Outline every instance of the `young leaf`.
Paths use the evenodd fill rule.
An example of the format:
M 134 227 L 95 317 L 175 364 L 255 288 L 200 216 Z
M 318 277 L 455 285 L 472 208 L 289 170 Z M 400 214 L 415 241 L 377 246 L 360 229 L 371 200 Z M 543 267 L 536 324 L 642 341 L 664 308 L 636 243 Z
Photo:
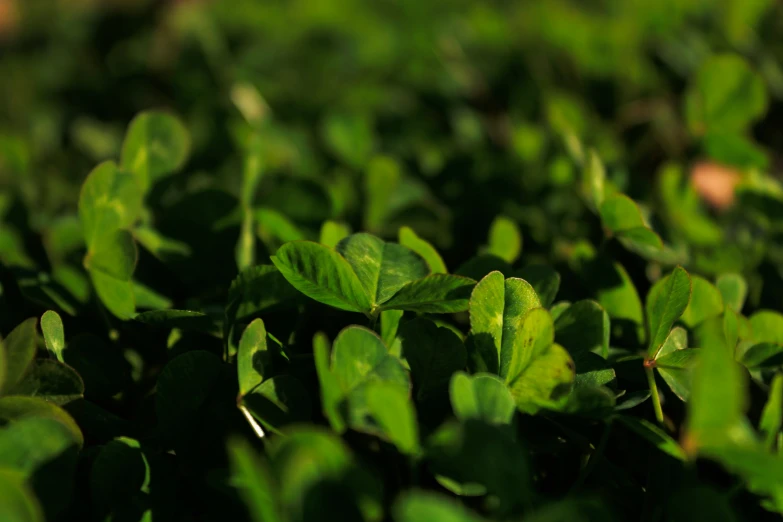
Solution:
M 650 342 L 648 350 L 649 355 L 655 357 L 668 336 L 673 325 L 681 316 L 689 304 L 691 292 L 691 280 L 689 275 L 682 267 L 677 267 L 672 273 L 655 283 L 648 294 L 646 304 L 646 309 L 650 335 Z
M 37 318 L 29 318 L 17 326 L 6 338 L 3 342 L 6 357 L 5 380 L 3 388 L 0 392 L 0 396 L 6 394 L 18 384 L 22 379 L 33 361 L 36 353 L 36 330 Z
M 367 406 L 370 414 L 390 441 L 396 446 L 401 453 L 409 455 L 415 455 L 420 452 L 419 445 L 418 426 L 416 418 L 416 413 L 409 397 L 407 389 L 394 383 L 380 381 L 369 383 L 367 390 Z
M 719 290 L 707 280 L 698 276 L 691 276 L 692 290 L 689 305 L 683 313 L 681 319 L 688 327 L 692 328 L 706 320 L 712 317 L 718 316 L 722 313 L 724 308 L 722 296 Z
M 393 297 L 384 303 L 381 308 L 384 311 L 393 309 L 424 313 L 454 313 L 464 311 L 468 308 L 468 300 L 471 292 L 476 283 L 474 280 L 465 277 L 446 274 L 433 274 L 407 284 L 400 289 Z
M 573 357 L 586 352 L 595 352 L 604 357 L 608 357 L 610 330 L 610 322 L 608 314 L 597 302 L 590 300 L 583 300 L 573 304 L 560 314 L 555 322 L 555 340 L 561 345 L 566 348 Z
M 395 243 L 387 243 L 371 234 L 359 233 L 347 237 L 338 244 L 335 250 L 345 258 L 352 268 L 364 288 L 373 309 L 387 301 L 406 284 L 429 275 L 429 268 L 424 260 L 410 249 Z
M 277 494 L 273 478 L 266 462 L 244 439 L 235 437 L 228 440 L 227 447 L 232 477 L 232 483 L 238 490 L 254 522 L 283 522 L 277 499 Z
M 398 335 L 402 338 L 402 351 L 404 356 L 410 364 L 412 378 L 417 391 L 416 396 L 417 400 L 424 400 L 447 390 L 449 381 L 453 373 L 465 368 L 467 355 L 462 341 L 452 332 L 446 328 L 440 328 L 432 322 L 423 318 L 417 318 L 403 324 Z
M 246 329 L 241 338 L 237 355 L 237 365 L 240 397 L 246 395 L 264 380 L 265 373 L 268 377 L 268 367 L 270 363 L 270 354 L 267 348 L 266 330 L 264 323 L 261 319 L 255 319 Z
M 160 178 L 181 168 L 188 156 L 190 145 L 190 139 L 186 128 L 178 118 L 164 113 L 151 111 L 141 113 L 132 120 L 125 137 L 122 148 L 122 167 L 128 171 L 134 173 L 143 192 L 146 192 L 151 185 Z
M 56 312 L 49 310 L 42 315 L 41 320 L 41 327 L 46 347 L 50 354 L 54 356 L 62 363 L 63 359 L 62 353 L 65 347 L 64 329 L 61 317 Z M 0 384 L 0 389 L 2 389 L 2 384 Z
M 436 249 L 427 241 L 419 237 L 414 230 L 409 227 L 404 226 L 399 229 L 398 238 L 399 243 L 420 255 L 425 260 L 429 267 L 431 273 L 448 273 L 445 264 Z
M 716 286 L 722 295 L 725 305 L 732 308 L 736 312 L 741 312 L 744 305 L 748 290 L 747 283 L 743 277 L 739 274 L 733 273 L 726 273 L 719 276 L 716 282 Z
M 369 313 L 372 307 L 372 303 L 359 278 L 345 258 L 337 252 L 325 246 L 307 241 L 295 241 L 283 245 L 271 259 L 273 263 L 291 285 L 304 294 L 320 302 L 343 310 Z
M 520 255 L 522 248 L 522 236 L 515 222 L 503 216 L 499 216 L 495 218 L 490 227 L 487 252 L 500 258 L 510 264 L 514 263 Z
M 514 400 L 506 384 L 497 376 L 490 374 L 478 374 L 471 376 L 463 372 L 459 371 L 453 374 L 450 385 L 450 396 L 452 408 L 456 417 L 461 420 L 478 419 L 491 424 L 510 424 L 515 410 Z

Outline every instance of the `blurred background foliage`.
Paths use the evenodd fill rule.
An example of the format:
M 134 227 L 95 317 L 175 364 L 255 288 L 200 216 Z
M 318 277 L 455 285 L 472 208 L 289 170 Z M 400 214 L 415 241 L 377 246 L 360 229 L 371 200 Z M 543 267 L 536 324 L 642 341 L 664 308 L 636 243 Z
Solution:
M 334 220 L 390 238 L 405 223 L 440 248 L 453 269 L 474 255 L 496 216 L 507 216 L 521 227 L 527 260 L 546 259 L 564 273 L 564 298 L 584 293 L 573 269 L 586 241 L 598 246 L 604 240 L 599 220 L 587 212 L 579 192 L 588 150 L 596 150 L 612 186 L 639 201 L 655 228 L 691 270 L 709 275 L 738 270 L 750 278 L 752 308 L 779 294 L 783 252 L 776 243 L 780 192 L 774 179 L 783 138 L 779 121 L 783 91 L 783 4 L 769 0 L 679 0 L 417 1 L 308 0 L 304 1 L 0 0 L 0 259 L 8 266 L 29 271 L 30 287 L 46 284 L 48 273 L 68 290 L 60 301 L 86 302 L 90 286 L 77 269 L 83 248 L 75 207 L 81 183 L 96 162 L 118 157 L 128 121 L 142 109 L 163 109 L 181 116 L 191 136 L 187 167 L 154 185 L 143 222 L 213 269 L 207 279 L 184 263 L 166 263 L 169 273 L 142 261 L 138 279 L 177 301 L 220 296 L 236 273 L 234 250 L 242 218 L 240 201 L 259 211 L 260 261 L 286 239 L 316 238 L 324 220 Z M 748 197 L 722 199 L 709 191 L 719 163 L 729 183 L 752 187 Z M 663 267 L 626 255 L 621 259 L 638 281 L 657 277 Z M 694 164 L 706 169 L 706 183 L 689 183 Z M 741 108 L 721 105 L 734 92 L 745 102 Z M 262 171 L 257 184 L 247 184 L 248 169 Z M 195 294 L 187 287 L 197 279 L 202 287 Z

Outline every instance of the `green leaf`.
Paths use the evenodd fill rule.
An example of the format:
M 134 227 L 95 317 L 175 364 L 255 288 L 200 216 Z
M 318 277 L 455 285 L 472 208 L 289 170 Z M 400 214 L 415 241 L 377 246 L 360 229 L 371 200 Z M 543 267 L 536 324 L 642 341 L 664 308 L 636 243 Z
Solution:
M 398 162 L 389 156 L 377 156 L 372 159 L 366 169 L 364 190 L 367 202 L 365 206 L 364 224 L 366 229 L 372 232 L 381 232 L 393 208 L 392 203 L 393 197 L 403 182 L 402 170 Z
M 133 225 L 138 218 L 142 205 L 142 192 L 133 175 L 129 173 L 118 169 L 114 162 L 104 162 L 96 167 L 88 176 L 82 187 L 78 205 L 80 218 L 88 251 L 92 251 L 103 237 L 114 233 L 120 229 L 127 229 Z
M 413 251 L 422 257 L 426 262 L 430 269 L 430 273 L 448 273 L 446 266 L 437 250 L 427 241 L 416 234 L 414 230 L 406 226 L 399 228 L 398 239 L 399 243 Z
M 429 522 L 433 521 L 444 522 L 480 522 L 482 518 L 468 510 L 454 500 L 445 496 L 423 491 L 414 491 L 407 493 L 396 501 L 393 510 L 395 522 Z
M 601 207 L 605 198 L 606 173 L 603 163 L 595 150 L 591 149 L 588 152 L 583 174 L 582 189 L 583 193 L 587 199 L 589 205 L 594 211 L 598 211 Z
M 566 348 L 573 357 L 586 352 L 594 352 L 604 357 L 608 357 L 610 330 L 610 322 L 608 314 L 597 302 L 590 300 L 583 300 L 572 304 L 560 314 L 555 322 L 555 340 L 561 345 Z
M 595 388 L 603 386 L 614 386 L 616 379 L 616 373 L 608 361 L 601 356 L 591 352 L 584 352 L 573 356 L 573 361 L 575 366 L 576 372 L 574 383 L 575 388 Z
M 680 319 L 689 327 L 692 328 L 706 320 L 712 317 L 718 316 L 723 313 L 724 306 L 721 292 L 707 280 L 698 276 L 691 276 L 692 287 L 691 298 L 688 306 Z
M 682 401 L 686 402 L 689 400 L 691 392 L 692 370 L 698 359 L 701 349 L 680 349 L 659 357 L 655 361 L 655 366 L 661 376 L 671 389 Z
M 64 329 L 61 317 L 54 311 L 49 310 L 42 315 L 41 320 L 41 327 L 46 347 L 50 354 L 57 358 L 62 363 L 63 359 L 62 353 L 65 347 Z M 0 390 L 2 390 L 2 378 L 0 378 Z M 0 374 L 3 374 L 2 370 L 0 370 Z
M 655 357 L 667 338 L 672 327 L 686 309 L 690 301 L 691 289 L 691 279 L 688 273 L 681 267 L 677 267 L 671 274 L 661 279 L 653 285 L 647 296 L 646 305 L 647 318 L 650 332 L 650 342 L 648 350 L 648 354 Z
M 533 414 L 542 408 L 555 409 L 562 407 L 563 401 L 571 390 L 575 377 L 574 363 L 568 353 L 561 345 L 551 344 L 528 365 L 510 385 L 511 391 L 520 410 L 526 413 Z
M 323 122 L 321 130 L 322 136 L 331 152 L 350 167 L 358 169 L 364 166 L 369 159 L 375 146 L 375 138 L 371 119 L 363 115 L 354 113 L 331 113 Z
M 81 378 L 75 370 L 69 366 L 58 361 L 49 359 L 36 359 L 29 368 L 22 380 L 9 390 L 9 395 L 21 395 L 41 398 L 47 401 L 60 406 L 83 397 L 84 393 L 84 384 Z
M 741 367 L 734 361 L 733 354 L 720 345 L 712 345 L 702 349 L 699 361 L 693 372 L 691 397 L 689 403 L 684 444 L 689 453 L 721 446 L 735 437 L 744 422 L 744 413 L 747 402 L 745 376 Z
M 132 510 L 132 506 L 143 504 L 146 496 L 150 493 L 151 470 L 149 462 L 138 441 L 127 437 L 119 437 L 105 444 L 97 454 L 92 465 L 90 476 L 90 491 L 93 502 L 93 509 L 101 516 L 112 518 L 120 513 Z
M 451 490 L 475 491 L 481 488 L 490 495 L 497 497 L 497 506 L 494 511 L 500 515 L 507 513 L 516 506 L 529 506 L 531 499 L 530 468 L 528 461 L 528 451 L 515 441 L 507 426 L 488 424 L 475 419 L 458 422 L 451 420 L 440 426 L 428 440 L 426 446 L 426 459 L 432 472 L 440 476 L 439 481 L 442 485 L 449 485 Z
M 258 420 L 265 429 L 278 433 L 287 425 L 308 422 L 311 417 L 311 404 L 309 396 L 303 384 L 297 379 L 290 375 L 278 375 L 266 380 L 242 397 L 242 406 L 246 408 L 254 418 Z
M 370 383 L 366 391 L 367 397 L 367 404 L 370 414 L 390 441 L 394 444 L 401 453 L 411 455 L 419 453 L 419 440 L 416 413 L 410 399 L 407 389 L 394 383 L 380 381 Z
M 542 305 L 532 286 L 524 280 L 515 278 L 505 279 L 500 272 L 495 271 L 484 277 L 474 288 L 470 298 L 470 314 L 471 332 L 469 338 L 471 364 L 481 370 L 498 373 L 501 377 L 505 377 L 513 355 L 513 347 L 521 319 L 525 314 L 534 308 Z
M 30 416 L 15 421 L 0 429 L 0 468 L 5 468 L 17 470 L 29 476 L 39 468 L 52 461 L 64 453 L 76 449 L 80 441 L 74 438 L 73 434 L 67 426 L 54 418 L 48 417 L 34 417 Z
M 134 318 L 136 311 L 134 288 L 133 282 L 120 280 L 99 271 L 91 270 L 90 277 L 96 292 L 102 303 L 113 315 L 122 320 L 128 320 Z
M 36 353 L 36 330 L 37 318 L 29 318 L 17 326 L 7 337 L 3 342 L 5 350 L 6 362 L 4 387 L 1 391 L 0 395 L 6 394 L 18 384 L 22 379 L 32 363 Z
M 748 290 L 747 282 L 740 274 L 732 273 L 726 273 L 719 276 L 716 282 L 716 286 L 720 292 L 726 306 L 730 307 L 736 312 L 741 312 L 747 296 Z
M 689 128 L 694 135 L 701 135 L 713 130 L 724 132 L 744 130 L 747 126 L 765 113 L 767 106 L 767 96 L 763 80 L 741 57 L 731 54 L 713 55 L 702 64 L 689 86 L 685 96 L 685 112 Z
M 433 274 L 407 284 L 400 289 L 395 295 L 381 306 L 382 310 L 396 309 L 424 313 L 453 313 L 465 311 L 468 307 L 468 300 L 476 281 L 465 277 L 447 274 Z
M 84 259 L 84 267 L 91 271 L 98 271 L 105 275 L 121 281 L 129 281 L 135 270 L 138 258 L 138 254 L 132 234 L 126 230 L 117 230 L 111 233 L 102 235 L 95 243 Z
M 429 320 L 422 318 L 417 318 L 403 324 L 400 329 L 399 334 L 402 341 L 402 351 L 403 355 L 410 365 L 412 377 L 416 390 L 416 397 L 419 401 L 429 399 L 432 395 L 447 394 L 449 380 L 454 373 L 465 368 L 467 356 L 463 343 L 453 332 L 446 328 L 439 327 Z
M 682 350 L 688 348 L 688 332 L 683 328 L 678 326 L 671 330 L 660 350 L 658 352 L 657 357 L 660 358 L 673 352 L 676 350 Z
M 44 515 L 38 500 L 25 482 L 25 478 L 21 473 L 7 469 L 0 469 L 0 520 L 5 520 L 11 522 L 45 522 Z
M 364 288 L 373 309 L 387 301 L 399 290 L 407 284 L 429 275 L 429 268 L 424 259 L 411 250 L 399 244 L 389 243 L 369 234 L 359 233 L 347 237 L 338 244 L 335 250 L 345 258 L 350 265 Z
M 244 320 L 261 313 L 283 308 L 296 303 L 296 298 L 300 295 L 294 287 L 286 281 L 285 277 L 273 265 L 258 265 L 244 270 L 234 280 L 230 286 L 227 313 L 228 318 L 231 325 L 236 320 Z
M 770 387 L 768 399 L 763 409 L 759 423 L 759 429 L 764 436 L 765 446 L 768 450 L 772 449 L 783 424 L 783 373 L 777 373 L 773 379 Z
M 219 330 L 213 318 L 202 312 L 187 310 L 154 310 L 139 314 L 134 317 L 135 320 L 154 327 L 164 329 L 178 329 L 186 331 L 194 331 L 208 333 L 213 333 Z
M 329 341 L 325 334 L 319 333 L 314 336 L 313 342 L 314 362 L 320 386 L 322 404 L 323 412 L 333 429 L 338 433 L 342 433 L 346 428 L 345 423 L 338 409 L 343 393 L 340 382 L 335 374 L 331 371 L 330 358 L 331 358 Z
M 397 336 L 400 322 L 405 312 L 401 310 L 388 310 L 381 313 L 381 336 L 385 345 L 391 347 L 394 343 Z
M 333 392 L 332 400 L 339 401 L 339 405 L 324 404 L 324 410 L 338 409 L 348 425 L 355 428 L 373 432 L 375 428 L 366 422 L 367 406 L 366 390 L 369 383 L 375 381 L 389 382 L 407 390 L 410 386 L 407 373 L 398 359 L 389 353 L 379 336 L 368 329 L 356 326 L 349 326 L 341 331 L 335 340 L 331 355 L 330 372 L 334 380 L 327 381 L 330 387 L 336 386 L 339 390 L 339 395 Z
M 518 271 L 515 275 L 520 278 L 528 282 L 532 286 L 539 298 L 542 307 L 548 308 L 554 301 L 560 287 L 561 279 L 560 274 L 548 265 L 539 265 L 533 264 L 525 267 Z
M 501 360 L 500 377 L 505 378 L 506 382 L 510 383 L 517 380 L 522 372 L 534 361 L 538 358 L 555 342 L 555 331 L 553 319 L 547 310 L 542 308 L 535 308 L 525 313 L 519 322 L 518 328 L 514 334 L 510 354 L 510 359 L 506 367 L 503 363 L 503 358 L 501 353 Z
M 274 473 L 280 486 L 280 493 L 275 497 L 288 515 L 287 520 L 300 521 L 315 519 L 334 520 L 379 520 L 382 513 L 380 505 L 380 490 L 374 478 L 357 465 L 343 441 L 332 433 L 316 427 L 298 427 L 287 431 L 283 437 L 277 437 L 272 440 L 268 449 Z
M 198 418 L 200 409 L 210 396 L 219 377 L 222 363 L 218 357 L 207 351 L 197 350 L 187 352 L 172 359 L 163 369 L 158 379 L 155 405 L 159 427 L 167 437 L 178 438 L 189 433 L 194 421 Z
M 237 488 L 254 522 L 282 522 L 275 484 L 267 463 L 244 439 L 234 437 L 228 440 L 227 449 L 229 459 L 233 486 Z
M 493 221 L 490 227 L 488 241 L 487 253 L 494 255 L 502 259 L 508 263 L 513 264 L 519 256 L 522 250 L 522 237 L 518 227 L 514 221 L 502 216 L 498 216 Z
M 603 225 L 611 232 L 616 233 L 637 228 L 647 228 L 638 205 L 630 198 L 622 194 L 615 194 L 605 199 L 600 208 L 600 214 Z
M 270 253 L 275 252 L 280 245 L 286 242 L 306 239 L 305 235 L 293 221 L 280 212 L 272 208 L 262 207 L 255 210 L 255 219 L 258 224 L 258 236 L 264 243 Z
M 240 342 L 237 357 L 237 365 L 240 397 L 245 395 L 262 382 L 270 364 L 270 354 L 267 348 L 266 330 L 264 323 L 261 319 L 256 319 L 245 329 Z
M 349 226 L 345 223 L 328 220 L 321 225 L 319 237 L 319 243 L 334 249 L 339 242 L 351 234 Z
M 325 246 L 307 241 L 295 241 L 283 245 L 271 259 L 280 272 L 291 285 L 301 292 L 317 301 L 343 310 L 369 313 L 372 307 L 372 303 L 359 278 L 347 260 L 337 252 Z
M 723 331 L 728 349 L 733 353 L 736 349 L 740 338 L 740 323 L 741 319 L 738 313 L 737 314 L 732 307 L 728 306 L 725 309 L 723 319 Z
M 187 130 L 181 121 L 177 118 L 168 114 L 150 111 L 140 113 L 131 122 L 123 142 L 121 158 L 122 167 L 135 175 L 139 185 L 144 193 L 159 179 L 180 169 L 189 155 L 190 139 Z
M 749 319 L 752 332 L 752 339 L 758 343 L 765 342 L 771 343 L 783 344 L 783 314 L 775 311 L 767 310 L 761 310 L 754 313 Z
M 750 369 L 758 369 L 762 368 L 775 367 L 783 365 L 783 346 L 775 343 L 761 343 L 751 346 L 742 356 L 741 363 Z
M 515 402 L 506 384 L 497 376 L 490 374 L 476 374 L 471 376 L 461 371 L 453 373 L 450 384 L 450 397 L 452 408 L 456 417 L 461 420 L 478 419 L 491 424 L 510 424 L 515 410 Z
M 43 399 L 35 397 L 9 396 L 0 398 L 0 424 L 10 424 L 28 418 L 42 418 L 53 419 L 59 422 L 68 429 L 71 437 L 76 441 L 77 445 L 81 447 L 84 441 L 82 433 L 79 427 L 71 416 L 63 409 Z
M 673 439 L 660 428 L 644 419 L 620 415 L 615 418 L 629 429 L 655 446 L 661 451 L 678 460 L 686 460 L 686 454 L 682 447 Z

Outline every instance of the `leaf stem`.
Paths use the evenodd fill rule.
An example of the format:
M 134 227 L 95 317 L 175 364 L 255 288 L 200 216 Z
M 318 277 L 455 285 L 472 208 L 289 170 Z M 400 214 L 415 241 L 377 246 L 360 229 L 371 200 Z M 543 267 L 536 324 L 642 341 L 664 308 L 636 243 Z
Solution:
M 646 366 L 645 371 L 652 396 L 652 400 L 655 412 L 656 420 L 660 425 L 664 425 L 664 418 L 659 394 L 653 369 L 654 368 Z

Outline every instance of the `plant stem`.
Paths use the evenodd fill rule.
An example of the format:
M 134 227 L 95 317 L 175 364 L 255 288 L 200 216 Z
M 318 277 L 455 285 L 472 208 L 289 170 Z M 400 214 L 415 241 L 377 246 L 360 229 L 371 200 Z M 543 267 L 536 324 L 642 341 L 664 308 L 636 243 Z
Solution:
M 664 425 L 664 418 L 659 394 L 653 370 L 651 367 L 645 367 L 645 371 L 651 392 L 652 396 L 652 400 L 655 412 L 656 420 L 660 425 Z

